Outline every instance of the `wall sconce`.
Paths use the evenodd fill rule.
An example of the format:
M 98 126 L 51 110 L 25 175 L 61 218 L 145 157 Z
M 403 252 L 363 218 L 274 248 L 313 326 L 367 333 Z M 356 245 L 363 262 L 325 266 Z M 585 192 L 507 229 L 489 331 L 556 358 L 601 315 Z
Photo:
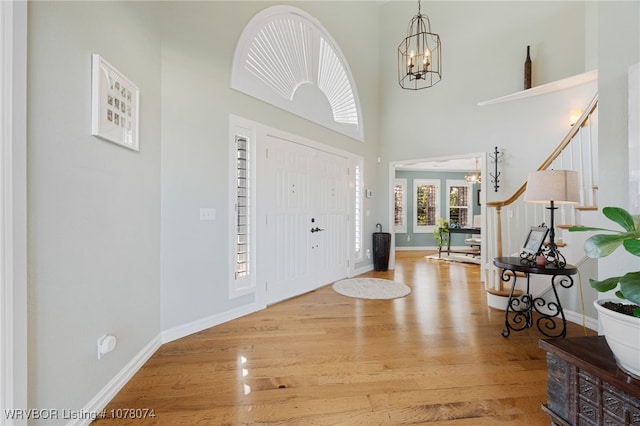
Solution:
M 491 161 L 494 165 L 494 172 L 488 174 L 492 177 L 491 181 L 494 185 L 494 192 L 498 192 L 499 184 L 499 177 L 501 173 L 498 170 L 498 164 L 502 162 L 502 159 L 504 152 L 499 152 L 497 145 L 494 149 L 494 153 L 489 155 Z
M 574 126 L 582 115 L 584 110 L 580 109 L 574 109 L 570 111 L 570 116 L 569 120 L 570 122 L 570 126 Z

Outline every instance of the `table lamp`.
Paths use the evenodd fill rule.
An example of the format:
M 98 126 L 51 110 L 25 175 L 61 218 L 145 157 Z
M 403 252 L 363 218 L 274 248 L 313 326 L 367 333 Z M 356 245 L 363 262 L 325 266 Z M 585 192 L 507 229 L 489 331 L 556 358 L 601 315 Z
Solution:
M 542 254 L 545 256 L 547 264 L 551 264 L 557 267 L 564 267 L 566 264 L 566 259 L 559 252 L 555 242 L 554 215 L 557 208 L 554 204 L 574 204 L 580 202 L 578 173 L 574 171 L 564 170 L 543 170 L 530 173 L 528 177 L 527 186 L 524 198 L 525 202 L 536 203 L 549 203 L 551 207 L 547 207 L 550 211 L 549 244 L 543 249 Z

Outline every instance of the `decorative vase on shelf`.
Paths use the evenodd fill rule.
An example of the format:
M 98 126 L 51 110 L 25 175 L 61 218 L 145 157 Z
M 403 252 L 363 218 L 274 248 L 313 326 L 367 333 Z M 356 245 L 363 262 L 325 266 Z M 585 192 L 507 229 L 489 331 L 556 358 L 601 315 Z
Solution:
M 527 53 L 525 62 L 524 67 L 524 89 L 526 90 L 531 88 L 532 86 L 531 82 L 532 82 L 531 76 L 532 60 L 531 62 L 530 51 L 530 46 L 527 46 Z

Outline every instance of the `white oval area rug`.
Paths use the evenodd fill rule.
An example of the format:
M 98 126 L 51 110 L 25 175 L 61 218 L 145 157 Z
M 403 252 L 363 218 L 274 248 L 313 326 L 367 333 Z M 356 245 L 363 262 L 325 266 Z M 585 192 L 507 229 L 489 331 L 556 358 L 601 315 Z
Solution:
M 391 299 L 404 297 L 410 293 L 412 289 L 404 284 L 389 280 L 376 278 L 353 278 L 339 281 L 333 284 L 332 289 L 342 295 L 355 298 L 368 299 Z

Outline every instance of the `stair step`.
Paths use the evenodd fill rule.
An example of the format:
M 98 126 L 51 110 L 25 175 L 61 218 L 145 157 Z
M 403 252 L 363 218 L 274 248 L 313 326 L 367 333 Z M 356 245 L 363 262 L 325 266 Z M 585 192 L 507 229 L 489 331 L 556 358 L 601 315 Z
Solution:
M 503 297 L 509 297 L 510 293 L 510 290 L 500 290 L 488 289 L 487 292 L 493 295 Z M 524 293 L 520 290 L 516 289 L 513 293 L 513 297 L 519 297 Z
M 516 277 L 522 278 L 526 278 L 526 274 L 524 272 L 516 271 L 515 273 Z M 506 276 L 513 276 L 514 272 L 515 271 L 507 270 L 505 273 Z

